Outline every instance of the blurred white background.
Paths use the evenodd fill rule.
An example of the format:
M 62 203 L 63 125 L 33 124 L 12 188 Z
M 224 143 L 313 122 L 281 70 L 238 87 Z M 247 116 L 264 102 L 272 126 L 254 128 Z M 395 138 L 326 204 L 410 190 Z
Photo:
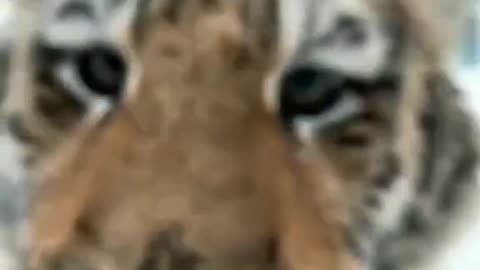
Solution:
M 22 201 L 22 185 L 19 180 L 21 179 L 18 174 L 21 170 L 17 157 L 17 152 L 14 145 L 11 141 L 9 137 L 5 136 L 5 129 L 3 120 L 0 113 L 0 270 L 20 270 L 15 264 L 14 255 L 16 251 L 15 238 L 15 234 L 19 218 L 18 212 L 19 206 L 17 203 Z M 4 48 L 6 37 L 14 30 L 8 22 L 11 18 L 10 16 L 11 0 L 0 0 L 0 50 Z M 0 72 L 3 72 L 3 65 L 0 59 Z M 3 54 L 0 52 L 0 57 Z M 3 80 L 0 77 L 0 82 Z
M 471 10 L 469 23 L 465 39 L 465 45 L 459 58 L 456 76 L 458 83 L 465 92 L 467 105 L 477 114 L 480 124 L 480 2 L 477 0 L 472 0 L 477 2 Z M 437 268 L 439 270 L 480 270 L 480 208 L 477 223 L 466 237 L 461 239 L 453 245 L 451 249 L 442 254 L 442 259 Z M 10 214 L 11 209 L 7 209 L 10 205 L 14 196 L 19 196 L 18 191 L 19 183 L 12 180 L 19 179 L 14 168 L 18 168 L 15 159 L 15 149 L 6 137 L 1 134 L 2 124 L 0 120 L 0 219 Z M 11 247 L 13 235 L 11 224 L 15 221 L 7 222 L 0 220 L 0 270 L 11 270 L 16 269 L 9 259 L 11 256 Z M 14 29 L 8 22 L 12 0 L 0 0 L 0 42 L 2 42 L 4 36 Z

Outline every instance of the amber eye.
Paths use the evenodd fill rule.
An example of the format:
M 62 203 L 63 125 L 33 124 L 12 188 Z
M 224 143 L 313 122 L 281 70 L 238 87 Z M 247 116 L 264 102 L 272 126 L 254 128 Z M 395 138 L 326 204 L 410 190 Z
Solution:
M 77 67 L 79 77 L 88 88 L 91 91 L 95 94 L 106 97 L 110 97 L 114 99 L 120 98 L 125 87 L 125 83 L 127 74 L 127 65 L 124 58 L 121 53 L 108 46 L 102 45 L 98 45 L 86 49 L 79 52 L 75 59 L 75 63 Z

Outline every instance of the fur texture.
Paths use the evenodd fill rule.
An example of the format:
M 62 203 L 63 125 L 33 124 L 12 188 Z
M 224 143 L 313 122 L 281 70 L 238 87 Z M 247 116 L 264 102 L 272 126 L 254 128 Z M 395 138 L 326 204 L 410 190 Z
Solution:
M 298 12 L 301 16 L 289 24 L 304 26 L 283 31 L 293 40 L 284 47 L 286 57 L 270 75 L 267 85 L 270 109 L 277 114 L 298 145 L 298 151 L 327 157 L 343 184 L 341 190 L 348 206 L 350 227 L 346 237 L 356 254 L 364 261 L 364 269 L 438 269 L 428 268 L 436 253 L 446 247 L 454 234 L 458 233 L 459 220 L 464 220 L 474 211 L 478 189 L 477 172 L 479 154 L 477 124 L 462 108 L 461 95 L 449 78 L 449 58 L 462 17 L 463 1 L 376 1 L 358 0 L 326 1 L 303 1 L 304 9 Z M 291 9 L 284 9 L 286 18 Z M 447 10 L 452 10 L 450 16 L 446 16 Z M 333 84 L 331 78 L 339 78 Z
M 299 160 L 290 149 L 276 118 L 265 110 L 262 98 L 262 83 L 266 73 L 276 61 L 277 21 L 275 1 L 148 0 L 144 1 L 46 1 L 25 1 L 19 3 L 19 16 L 25 27 L 17 39 L 9 101 L 9 128 L 26 148 L 25 160 L 33 192 L 29 213 L 30 234 L 27 265 L 29 269 L 129 269 L 147 270 L 170 269 L 303 269 L 354 269 L 354 262 L 343 239 L 346 207 L 338 200 L 336 175 L 321 157 L 309 162 Z M 121 54 L 128 64 L 128 76 L 124 90 L 117 100 L 85 86 L 92 82 L 68 72 L 81 70 L 75 56 L 99 42 Z M 34 15 L 31 9 L 41 11 Z

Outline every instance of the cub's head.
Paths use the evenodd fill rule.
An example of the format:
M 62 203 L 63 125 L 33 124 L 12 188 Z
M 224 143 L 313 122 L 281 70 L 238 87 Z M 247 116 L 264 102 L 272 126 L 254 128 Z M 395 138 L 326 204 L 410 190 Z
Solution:
M 291 21 L 284 26 L 283 60 L 271 74 L 267 86 L 267 98 L 270 109 L 278 115 L 285 129 L 300 146 L 302 154 L 311 155 L 321 152 L 326 154 L 340 176 L 351 188 L 368 187 L 365 182 L 375 179 L 384 170 L 397 172 L 400 167 L 412 172 L 421 142 L 417 138 L 425 98 L 428 94 L 427 81 L 432 74 L 445 72 L 449 58 L 449 50 L 452 46 L 462 9 L 462 1 L 413 1 L 391 0 L 384 1 L 366 0 L 302 1 L 303 9 L 295 9 L 286 1 L 283 16 Z
M 7 105 L 10 132 L 25 146 L 25 162 L 33 193 L 29 210 L 29 266 L 35 269 L 136 269 L 143 270 L 166 269 L 272 269 L 280 259 L 290 270 L 305 265 L 333 269 L 346 253 L 340 233 L 342 229 L 341 208 L 330 199 L 335 198 L 332 177 L 318 165 L 305 169 L 291 156 L 282 130 L 277 128 L 278 120 L 263 107 L 262 82 L 276 60 L 277 9 L 275 0 L 154 0 L 120 1 L 25 0 L 17 2 L 16 12 L 19 28 L 12 61 L 11 82 Z

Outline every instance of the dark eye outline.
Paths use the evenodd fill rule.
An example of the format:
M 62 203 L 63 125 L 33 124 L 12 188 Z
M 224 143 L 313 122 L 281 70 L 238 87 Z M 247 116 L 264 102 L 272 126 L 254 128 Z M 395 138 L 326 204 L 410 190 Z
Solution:
M 121 98 L 124 92 L 128 74 L 128 65 L 123 54 L 111 46 L 103 44 L 98 44 L 79 51 L 76 55 L 73 62 L 78 73 L 77 75 L 92 93 L 102 97 L 108 97 L 112 99 L 117 100 Z

